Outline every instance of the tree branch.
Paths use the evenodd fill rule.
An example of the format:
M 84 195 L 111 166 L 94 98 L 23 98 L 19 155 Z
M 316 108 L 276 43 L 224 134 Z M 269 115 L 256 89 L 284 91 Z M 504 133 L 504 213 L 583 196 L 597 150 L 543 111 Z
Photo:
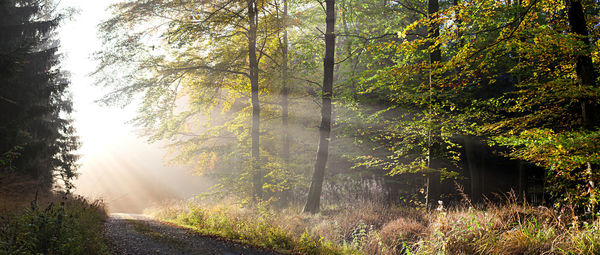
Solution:
M 0 96 L 0 100 L 1 99 L 9 103 L 16 105 L 18 105 L 18 104 L 17 102 L 10 99 L 6 98 L 2 96 Z
M 241 75 L 245 76 L 249 78 L 250 76 L 249 74 L 244 72 L 231 70 L 217 68 L 209 66 L 199 65 L 200 66 L 181 67 L 175 68 L 171 68 L 167 70 L 180 71 L 185 71 L 192 70 L 203 69 L 217 72 L 221 72 L 235 74 Z

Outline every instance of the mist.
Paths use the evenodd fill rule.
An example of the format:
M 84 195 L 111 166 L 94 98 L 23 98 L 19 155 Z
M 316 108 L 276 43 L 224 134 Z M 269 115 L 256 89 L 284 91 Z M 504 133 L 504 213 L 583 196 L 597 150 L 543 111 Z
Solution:
M 196 176 L 186 168 L 169 165 L 164 144 L 151 144 L 138 134 L 139 132 L 129 121 L 135 117 L 137 105 L 126 107 L 107 107 L 96 102 L 109 90 L 94 85 L 94 80 L 88 75 L 94 71 L 96 63 L 90 58 L 94 52 L 101 48 L 96 27 L 102 21 L 111 16 L 107 9 L 110 4 L 118 1 L 84 1 L 66 0 L 59 3 L 60 9 L 74 8 L 75 14 L 58 28 L 58 34 L 62 46 L 60 52 L 64 61 L 63 68 L 69 71 L 73 85 L 70 89 L 73 100 L 74 111 L 71 115 L 82 147 L 75 153 L 80 157 L 78 161 L 78 178 L 74 181 L 75 187 L 74 193 L 92 199 L 101 199 L 109 212 L 141 213 L 143 209 L 168 200 L 187 200 L 208 190 L 212 183 L 208 178 Z
M 212 183 L 210 179 L 206 177 L 195 176 L 185 168 L 167 165 L 163 159 L 165 151 L 157 145 L 150 145 L 140 141 L 130 140 L 116 143 L 101 153 L 90 156 L 83 156 L 80 162 L 82 166 L 80 170 L 80 176 L 75 182 L 76 188 L 75 193 L 94 199 L 100 199 L 104 201 L 109 212 L 114 213 L 142 213 L 145 208 L 158 205 L 168 200 L 187 200 L 208 190 Z

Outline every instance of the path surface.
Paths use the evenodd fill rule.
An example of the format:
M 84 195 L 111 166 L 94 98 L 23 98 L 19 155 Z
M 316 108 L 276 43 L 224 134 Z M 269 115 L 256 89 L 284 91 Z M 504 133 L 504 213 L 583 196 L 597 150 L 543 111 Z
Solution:
M 200 254 L 239 255 L 260 254 L 275 255 L 279 253 L 259 249 L 200 235 L 195 233 L 188 229 L 171 225 L 157 221 L 142 215 L 130 214 L 112 214 L 106 223 L 106 235 L 109 242 L 110 249 L 113 254 L 141 255 L 152 254 Z

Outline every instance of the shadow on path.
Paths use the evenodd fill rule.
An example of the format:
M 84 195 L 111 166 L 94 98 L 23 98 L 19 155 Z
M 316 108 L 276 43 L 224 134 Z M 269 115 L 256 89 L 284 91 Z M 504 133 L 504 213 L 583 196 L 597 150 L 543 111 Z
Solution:
M 232 242 L 217 239 L 210 237 L 200 235 L 187 228 L 179 227 L 163 223 L 152 219 L 146 216 L 137 214 L 111 214 L 105 225 L 106 230 L 105 234 L 109 242 L 110 251 L 114 254 L 140 255 L 144 254 L 204 254 L 208 255 L 215 254 L 223 255 L 256 254 L 264 254 L 271 255 L 282 254 L 271 251 L 259 249 Z

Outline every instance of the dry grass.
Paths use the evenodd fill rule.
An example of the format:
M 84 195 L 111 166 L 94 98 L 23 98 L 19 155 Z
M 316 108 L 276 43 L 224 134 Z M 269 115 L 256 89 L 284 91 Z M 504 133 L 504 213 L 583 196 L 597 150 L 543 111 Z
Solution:
M 370 235 L 369 240 L 363 250 L 372 254 L 382 253 L 389 254 L 399 254 L 404 253 L 417 243 L 420 240 L 429 235 L 429 229 L 425 223 L 416 220 L 412 218 L 400 217 L 395 220 L 388 222 L 378 231 Z
M 389 207 L 377 203 L 363 202 L 334 206 L 323 210 L 320 214 L 312 215 L 300 213 L 300 207 L 296 206 L 279 212 L 264 210 L 252 210 L 235 205 L 226 206 L 222 204 L 174 204 L 153 210 L 154 215 L 160 218 L 206 230 L 212 228 L 208 233 L 248 240 L 256 244 L 257 236 L 265 235 L 256 231 L 275 231 L 286 240 L 287 248 L 272 246 L 268 247 L 299 253 L 312 254 L 328 254 L 331 250 L 301 247 L 308 240 L 314 240 L 308 244 L 316 246 L 327 244 L 335 249 L 336 253 L 347 254 L 600 254 L 600 220 L 585 222 L 578 221 L 577 217 L 566 212 L 560 213 L 546 208 L 519 204 L 513 199 L 509 199 L 505 204 L 499 205 L 490 204 L 484 209 L 465 207 L 427 213 L 423 210 Z M 217 221 L 231 221 L 235 224 L 214 224 L 216 215 L 220 215 Z M 268 225 L 268 227 L 247 227 L 256 223 Z
M 4 172 L 0 174 L 0 215 L 4 215 L 19 211 L 27 207 L 30 203 L 32 201 L 36 199 L 36 187 L 40 184 L 35 181 L 23 176 L 19 176 L 9 172 Z M 47 204 L 55 199 L 52 194 L 38 193 L 37 196 L 37 200 L 41 203 Z
M 429 227 L 431 234 L 422 238 L 419 244 L 414 246 L 411 252 L 421 254 L 439 253 L 452 254 L 582 254 L 600 254 L 600 248 L 598 244 L 600 220 L 580 223 L 575 215 L 567 213 L 560 214 L 545 207 L 536 207 L 518 204 L 514 199 L 509 199 L 508 203 L 501 205 L 488 204 L 487 209 L 457 208 L 444 212 L 430 214 L 430 223 Z

